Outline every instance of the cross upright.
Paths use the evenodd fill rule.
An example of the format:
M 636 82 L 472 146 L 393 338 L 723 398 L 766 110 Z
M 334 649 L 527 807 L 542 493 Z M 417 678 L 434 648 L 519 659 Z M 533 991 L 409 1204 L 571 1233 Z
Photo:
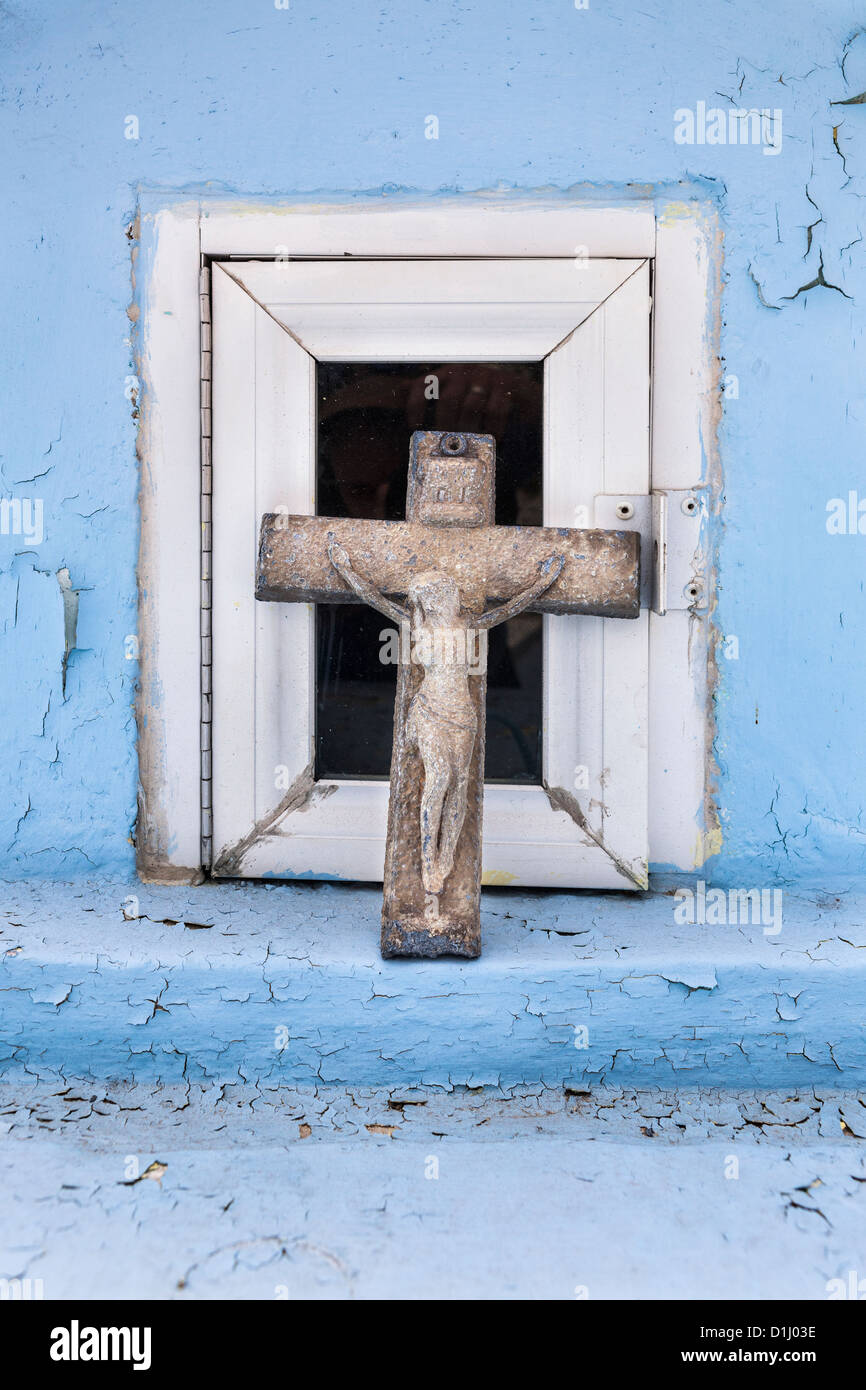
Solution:
M 487 630 L 523 611 L 635 618 L 639 610 L 639 535 L 634 532 L 494 525 L 495 441 L 491 435 L 416 431 L 411 440 L 406 518 L 404 522 L 266 514 L 262 520 L 256 589 L 259 601 L 367 602 L 397 623 L 403 637 L 396 693 L 382 916 L 383 956 L 479 956 L 481 948 L 480 901 L 484 767 Z

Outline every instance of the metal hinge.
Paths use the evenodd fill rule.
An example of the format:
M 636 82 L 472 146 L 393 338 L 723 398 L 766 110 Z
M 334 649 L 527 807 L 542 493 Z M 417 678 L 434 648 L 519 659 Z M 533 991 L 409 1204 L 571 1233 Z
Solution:
M 200 728 L 201 772 L 201 858 L 203 868 L 210 868 L 212 859 L 212 769 L 211 765 L 212 675 L 212 612 L 211 575 L 212 553 L 211 516 L 212 486 L 211 444 L 211 357 L 210 266 L 202 265 L 200 273 L 200 334 L 201 495 L 200 500 L 201 534 L 201 721 Z
M 681 490 L 657 490 L 649 494 L 605 494 L 595 496 L 595 525 L 600 528 L 638 531 L 641 536 L 641 605 L 661 615 L 669 611 L 687 610 L 700 611 L 708 603 L 703 550 L 704 521 L 706 516 L 705 490 L 700 487 Z

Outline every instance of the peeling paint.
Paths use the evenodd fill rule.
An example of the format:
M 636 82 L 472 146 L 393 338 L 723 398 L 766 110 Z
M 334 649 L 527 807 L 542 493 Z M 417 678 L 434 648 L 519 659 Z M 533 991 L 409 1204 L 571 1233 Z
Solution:
M 830 1087 L 757 1090 L 526 1086 L 428 1089 L 407 1106 L 393 1087 L 259 1084 L 237 1080 L 215 1088 L 193 1081 L 166 1086 L 64 1082 L 50 1091 L 25 1079 L 17 1086 L 0 1085 L 0 1180 L 5 1196 L 6 1276 L 38 1281 L 53 1299 L 300 1299 L 573 1298 L 576 1277 L 595 1298 L 726 1299 L 734 1287 L 743 1299 L 823 1300 L 840 1284 L 856 1300 L 866 1244 L 864 1106 L 854 1093 Z M 498 1219 L 497 1259 L 490 1260 L 490 1225 Z
M 71 653 L 75 650 L 77 639 L 77 631 L 80 591 L 73 588 L 68 568 L 64 567 L 56 573 L 62 596 L 64 625 L 64 649 L 62 659 L 62 688 L 63 698 L 66 699 L 66 686 L 68 665 Z
M 866 899 L 861 895 L 830 901 L 786 894 L 784 923 L 778 935 L 765 937 L 760 924 L 692 926 L 675 922 L 675 898 L 662 895 L 541 893 L 498 889 L 481 910 L 487 950 L 482 961 L 383 961 L 378 952 L 379 890 L 323 883 L 213 882 L 197 888 L 153 887 L 119 882 L 62 886 L 35 881 L 7 888 L 0 920 L 0 1069 L 9 1079 L 65 1076 L 224 1085 L 242 1078 L 260 1085 L 389 1085 L 403 1101 L 432 1086 L 602 1085 L 665 1086 L 728 1085 L 772 1087 L 864 1084 L 866 1069 L 861 1000 L 866 954 Z M 139 916 L 126 920 L 119 909 L 133 890 Z

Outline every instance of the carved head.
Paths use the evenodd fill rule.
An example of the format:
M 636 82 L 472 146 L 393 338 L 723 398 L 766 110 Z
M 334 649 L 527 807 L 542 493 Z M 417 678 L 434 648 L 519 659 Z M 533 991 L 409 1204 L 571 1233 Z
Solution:
M 413 579 L 408 590 L 409 603 L 414 609 L 418 609 L 424 621 L 452 624 L 458 620 L 460 605 L 460 594 L 457 584 L 448 574 L 437 570 L 430 570 L 420 574 Z

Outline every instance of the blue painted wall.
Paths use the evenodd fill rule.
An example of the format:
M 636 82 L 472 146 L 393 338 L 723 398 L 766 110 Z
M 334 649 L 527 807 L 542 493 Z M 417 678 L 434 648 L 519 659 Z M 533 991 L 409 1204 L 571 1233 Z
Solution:
M 48 3 L 11 0 L 1 14 L 4 196 L 0 202 L 4 279 L 0 496 L 43 499 L 44 539 L 28 547 L 21 535 L 0 534 L 0 620 L 4 636 L 0 686 L 0 873 L 67 876 L 132 869 L 137 761 L 132 707 L 137 666 L 125 657 L 125 636 L 135 631 L 136 492 L 135 425 L 124 384 L 131 373 L 129 225 L 141 186 L 180 189 L 207 184 L 252 195 L 407 188 L 435 191 L 710 180 L 726 231 L 723 350 L 739 391 L 726 399 L 721 438 L 726 504 L 721 551 L 721 629 L 739 640 L 738 660 L 721 659 L 717 748 L 724 845 L 713 874 L 731 882 L 782 879 L 839 888 L 862 871 L 864 851 L 864 536 L 827 534 L 827 501 L 855 490 L 865 499 L 863 341 L 866 250 L 860 231 L 866 178 L 866 69 L 866 34 L 858 33 L 858 6 L 842 0 L 763 7 L 741 0 L 700 7 L 691 0 L 594 0 L 582 11 L 570 0 L 360 0 L 349 2 L 245 0 Z M 675 111 L 698 104 L 782 109 L 782 149 L 675 142 Z M 66 627 L 59 569 L 80 594 L 77 633 Z M 423 136 L 428 114 L 440 118 L 439 140 Z M 139 117 L 139 139 L 124 138 L 128 115 Z

